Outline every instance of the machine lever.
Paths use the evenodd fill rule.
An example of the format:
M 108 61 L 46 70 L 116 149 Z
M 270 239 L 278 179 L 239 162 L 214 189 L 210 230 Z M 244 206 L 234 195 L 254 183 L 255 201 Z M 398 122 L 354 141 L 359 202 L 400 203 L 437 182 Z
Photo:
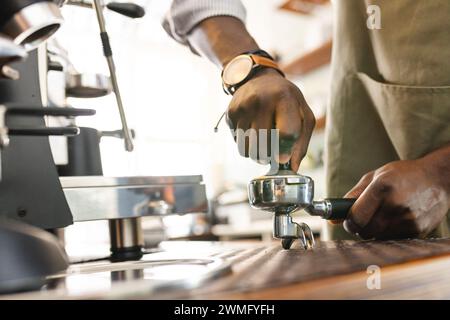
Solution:
M 92 109 L 71 108 L 51 107 L 40 108 L 22 107 L 15 107 L 13 108 L 8 108 L 6 112 L 7 115 L 18 116 L 35 116 L 39 117 L 44 116 L 54 116 L 69 117 L 84 116 L 88 116 L 95 115 L 96 111 Z
M 78 135 L 80 131 L 79 127 L 45 127 L 43 128 L 9 128 L 8 133 L 10 135 L 19 136 L 74 136 Z
M 141 18 L 145 16 L 145 10 L 143 7 L 131 2 L 111 2 L 106 4 L 106 8 L 117 13 L 133 19 L 137 18 Z M 92 8 L 92 1 L 78 0 L 67 0 L 66 4 L 86 8 Z
M 145 17 L 145 9 L 142 7 L 136 4 L 132 3 L 127 3 L 111 2 L 106 5 L 108 9 L 117 13 L 133 19 Z

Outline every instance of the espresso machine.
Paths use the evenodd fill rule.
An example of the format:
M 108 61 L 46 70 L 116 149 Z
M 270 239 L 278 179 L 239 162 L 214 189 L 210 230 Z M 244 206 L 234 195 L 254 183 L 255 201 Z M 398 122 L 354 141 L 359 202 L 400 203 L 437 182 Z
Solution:
M 139 261 L 144 254 L 141 220 L 143 216 L 162 216 L 174 214 L 207 213 L 207 201 L 202 176 L 104 177 L 102 173 L 98 145 L 101 136 L 112 136 L 123 139 L 125 148 L 130 153 L 133 149 L 133 131 L 128 127 L 124 105 L 121 98 L 111 47 L 109 43 L 103 11 L 110 10 L 132 19 L 144 16 L 144 10 L 135 4 L 110 2 L 106 4 L 99 0 L 88 1 L 40 0 L 3 0 L 0 12 L 0 153 L 1 157 L 0 206 L 0 293 L 39 289 L 57 273 L 60 279 L 71 267 L 62 244 L 54 234 L 77 221 L 105 220 L 109 221 L 111 248 L 110 262 Z M 56 32 L 64 20 L 60 11 L 62 5 L 76 5 L 93 11 L 93 19 L 97 19 L 106 62 L 109 68 L 109 76 L 87 77 L 74 71 L 69 62 L 63 63 L 52 58 L 54 52 L 47 40 Z M 94 116 L 94 110 L 56 104 L 49 98 L 48 75 L 50 71 L 65 72 L 65 95 L 90 98 L 113 93 L 122 124 L 121 130 L 105 133 L 100 133 L 92 128 L 81 128 L 76 125 L 76 116 Z M 50 145 L 49 137 L 60 136 L 67 140 L 67 163 L 55 165 L 54 147 Z M 97 139 L 94 144 L 86 144 L 84 134 L 90 129 L 95 132 Z M 49 126 L 51 118 L 59 120 L 60 126 Z M 217 262 L 210 260 L 205 266 L 216 268 Z M 80 155 L 77 150 L 93 150 L 94 156 L 88 152 Z

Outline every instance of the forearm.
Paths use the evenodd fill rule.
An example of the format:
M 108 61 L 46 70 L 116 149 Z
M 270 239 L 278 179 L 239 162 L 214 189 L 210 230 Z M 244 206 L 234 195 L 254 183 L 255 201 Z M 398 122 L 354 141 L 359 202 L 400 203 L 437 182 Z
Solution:
M 258 45 L 248 32 L 243 22 L 233 17 L 225 16 L 216 16 L 204 20 L 193 29 L 187 37 L 190 44 L 197 52 L 206 57 L 216 64 L 221 67 L 238 55 L 247 51 L 258 49 Z

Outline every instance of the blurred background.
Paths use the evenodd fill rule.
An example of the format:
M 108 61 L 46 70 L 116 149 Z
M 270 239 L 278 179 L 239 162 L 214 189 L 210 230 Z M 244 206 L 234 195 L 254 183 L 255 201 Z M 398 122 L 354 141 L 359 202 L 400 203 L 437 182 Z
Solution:
M 210 201 L 210 212 L 208 216 L 177 216 L 162 218 L 145 218 L 146 241 L 157 243 L 162 238 L 217 239 L 234 239 L 257 238 L 270 241 L 272 229 L 271 214 L 252 210 L 247 203 L 246 185 L 250 179 L 266 173 L 269 168 L 240 157 L 225 123 L 222 122 L 216 134 L 213 129 L 221 114 L 226 110 L 230 97 L 224 94 L 221 85 L 220 70 L 210 62 L 195 55 L 169 37 L 161 27 L 161 22 L 171 3 L 166 0 L 133 1 L 145 7 L 147 14 L 143 19 L 130 20 L 111 12 L 105 12 L 125 107 L 130 125 L 136 132 L 135 151 L 131 153 L 124 152 L 122 139 L 102 138 L 101 151 L 104 174 L 108 176 L 161 175 L 203 175 Z M 329 88 L 329 63 L 331 54 L 332 18 L 331 4 L 326 0 L 242 0 L 247 9 L 247 27 L 260 46 L 277 58 L 287 75 L 302 91 L 319 121 L 306 158 L 299 172 L 315 179 L 316 198 L 324 197 L 323 140 L 324 117 Z M 78 71 L 83 72 L 108 74 L 99 39 L 99 31 L 93 10 L 64 5 L 63 12 L 66 22 L 55 38 L 67 52 L 68 57 Z M 77 124 L 102 130 L 114 130 L 121 127 L 113 94 L 102 98 L 90 99 L 69 98 L 68 103 L 75 107 L 89 107 L 97 110 L 96 116 L 77 120 Z M 69 227 L 65 233 L 69 251 L 86 241 L 91 245 L 94 238 L 107 244 L 108 231 L 106 222 L 85 222 Z M 321 235 L 322 222 L 299 214 L 298 220 L 306 219 L 316 234 Z

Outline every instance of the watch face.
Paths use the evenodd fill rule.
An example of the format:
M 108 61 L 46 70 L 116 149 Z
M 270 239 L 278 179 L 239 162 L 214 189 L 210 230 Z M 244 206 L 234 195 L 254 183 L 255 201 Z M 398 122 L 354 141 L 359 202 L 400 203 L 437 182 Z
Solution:
M 246 55 L 242 55 L 235 58 L 229 63 L 228 63 L 223 72 L 223 80 L 225 84 L 230 85 L 235 85 L 239 83 L 244 80 L 250 73 L 252 69 L 253 65 L 253 61 L 250 56 Z

